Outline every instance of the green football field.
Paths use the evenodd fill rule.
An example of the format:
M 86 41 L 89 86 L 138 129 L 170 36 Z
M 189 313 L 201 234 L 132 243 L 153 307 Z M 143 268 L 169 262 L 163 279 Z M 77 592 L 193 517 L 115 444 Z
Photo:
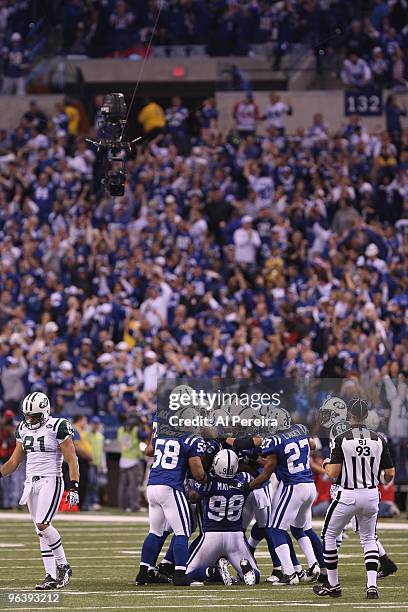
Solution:
M 254 587 L 217 585 L 191 588 L 175 588 L 165 585 L 137 587 L 133 583 L 138 565 L 141 546 L 148 527 L 146 513 L 136 516 L 112 514 L 61 516 L 53 523 L 60 531 L 68 559 L 75 573 L 70 584 L 63 592 L 64 596 L 62 604 L 58 606 L 47 605 L 45 609 L 66 610 L 195 610 L 201 612 L 228 609 L 251 610 L 257 609 L 295 611 L 300 609 L 327 608 L 342 610 L 388 609 L 393 611 L 408 609 L 408 526 L 404 522 L 379 525 L 378 533 L 388 553 L 399 565 L 399 573 L 380 582 L 380 600 L 371 602 L 366 600 L 364 591 L 365 581 L 362 551 L 355 533 L 343 542 L 340 554 L 340 573 L 344 597 L 337 600 L 315 597 L 311 585 L 302 584 L 289 587 L 273 587 L 264 582 L 270 571 L 270 562 L 265 545 L 258 549 L 257 558 L 262 574 L 262 583 Z M 9 605 L 6 599 L 6 593 L 33 593 L 33 585 L 44 573 L 39 554 L 37 538 L 26 515 L 22 513 L 4 513 L 0 514 L 0 609 L 44 610 L 44 604 Z

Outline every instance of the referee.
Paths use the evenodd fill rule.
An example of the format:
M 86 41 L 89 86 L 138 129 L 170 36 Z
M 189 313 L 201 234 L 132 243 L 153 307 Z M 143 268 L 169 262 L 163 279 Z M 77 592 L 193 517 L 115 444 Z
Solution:
M 341 597 L 341 589 L 338 577 L 338 556 L 336 540 L 354 515 L 358 520 L 361 543 L 364 549 L 365 563 L 367 575 L 366 599 L 378 599 L 377 582 L 377 574 L 379 555 L 376 539 L 376 526 L 379 502 L 378 484 L 383 471 L 382 480 L 386 483 L 391 482 L 395 474 L 395 470 L 387 443 L 381 435 L 366 428 L 365 421 L 368 414 L 368 402 L 359 398 L 352 398 L 348 404 L 350 428 L 334 438 L 330 460 L 326 459 L 323 466 L 328 476 L 340 486 L 339 492 L 328 508 L 322 532 L 322 537 L 328 582 L 313 587 L 315 594 L 320 596 Z

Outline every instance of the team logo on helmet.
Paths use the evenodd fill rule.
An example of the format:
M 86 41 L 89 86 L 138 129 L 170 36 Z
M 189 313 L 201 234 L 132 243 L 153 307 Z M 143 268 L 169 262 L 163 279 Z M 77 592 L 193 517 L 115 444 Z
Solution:
M 330 429 L 335 423 L 344 422 L 347 420 L 347 406 L 344 400 L 338 397 L 335 396 L 327 398 L 319 410 L 319 414 L 320 422 L 325 428 Z

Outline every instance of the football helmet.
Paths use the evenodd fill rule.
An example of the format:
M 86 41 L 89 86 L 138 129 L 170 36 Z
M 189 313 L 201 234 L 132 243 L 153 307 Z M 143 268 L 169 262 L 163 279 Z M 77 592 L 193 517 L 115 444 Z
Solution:
M 41 392 L 33 392 L 25 397 L 22 403 L 22 410 L 24 417 L 24 424 L 28 429 L 35 430 L 41 427 L 50 417 L 50 402 L 48 396 Z
M 289 429 L 291 425 L 291 417 L 288 411 L 285 409 L 277 407 L 277 408 L 273 407 L 268 413 L 267 418 L 272 420 L 273 419 L 277 420 L 276 432 L 280 431 L 284 431 Z
M 330 429 L 335 423 L 337 423 L 347 420 L 347 406 L 344 400 L 338 397 L 335 396 L 327 398 L 321 407 L 320 406 L 319 413 L 320 422 L 324 428 Z
M 234 477 L 238 470 L 238 458 L 235 452 L 229 449 L 223 449 L 217 453 L 214 458 L 211 470 L 213 475 L 222 478 L 226 478 L 230 479 Z

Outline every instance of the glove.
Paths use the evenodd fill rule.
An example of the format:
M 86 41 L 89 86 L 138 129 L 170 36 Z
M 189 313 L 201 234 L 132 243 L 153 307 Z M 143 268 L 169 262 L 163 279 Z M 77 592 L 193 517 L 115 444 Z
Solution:
M 79 492 L 78 494 L 79 487 L 79 483 L 76 481 L 71 481 L 70 485 L 70 489 L 66 497 L 66 501 L 69 505 L 70 509 L 74 506 L 79 504 Z

